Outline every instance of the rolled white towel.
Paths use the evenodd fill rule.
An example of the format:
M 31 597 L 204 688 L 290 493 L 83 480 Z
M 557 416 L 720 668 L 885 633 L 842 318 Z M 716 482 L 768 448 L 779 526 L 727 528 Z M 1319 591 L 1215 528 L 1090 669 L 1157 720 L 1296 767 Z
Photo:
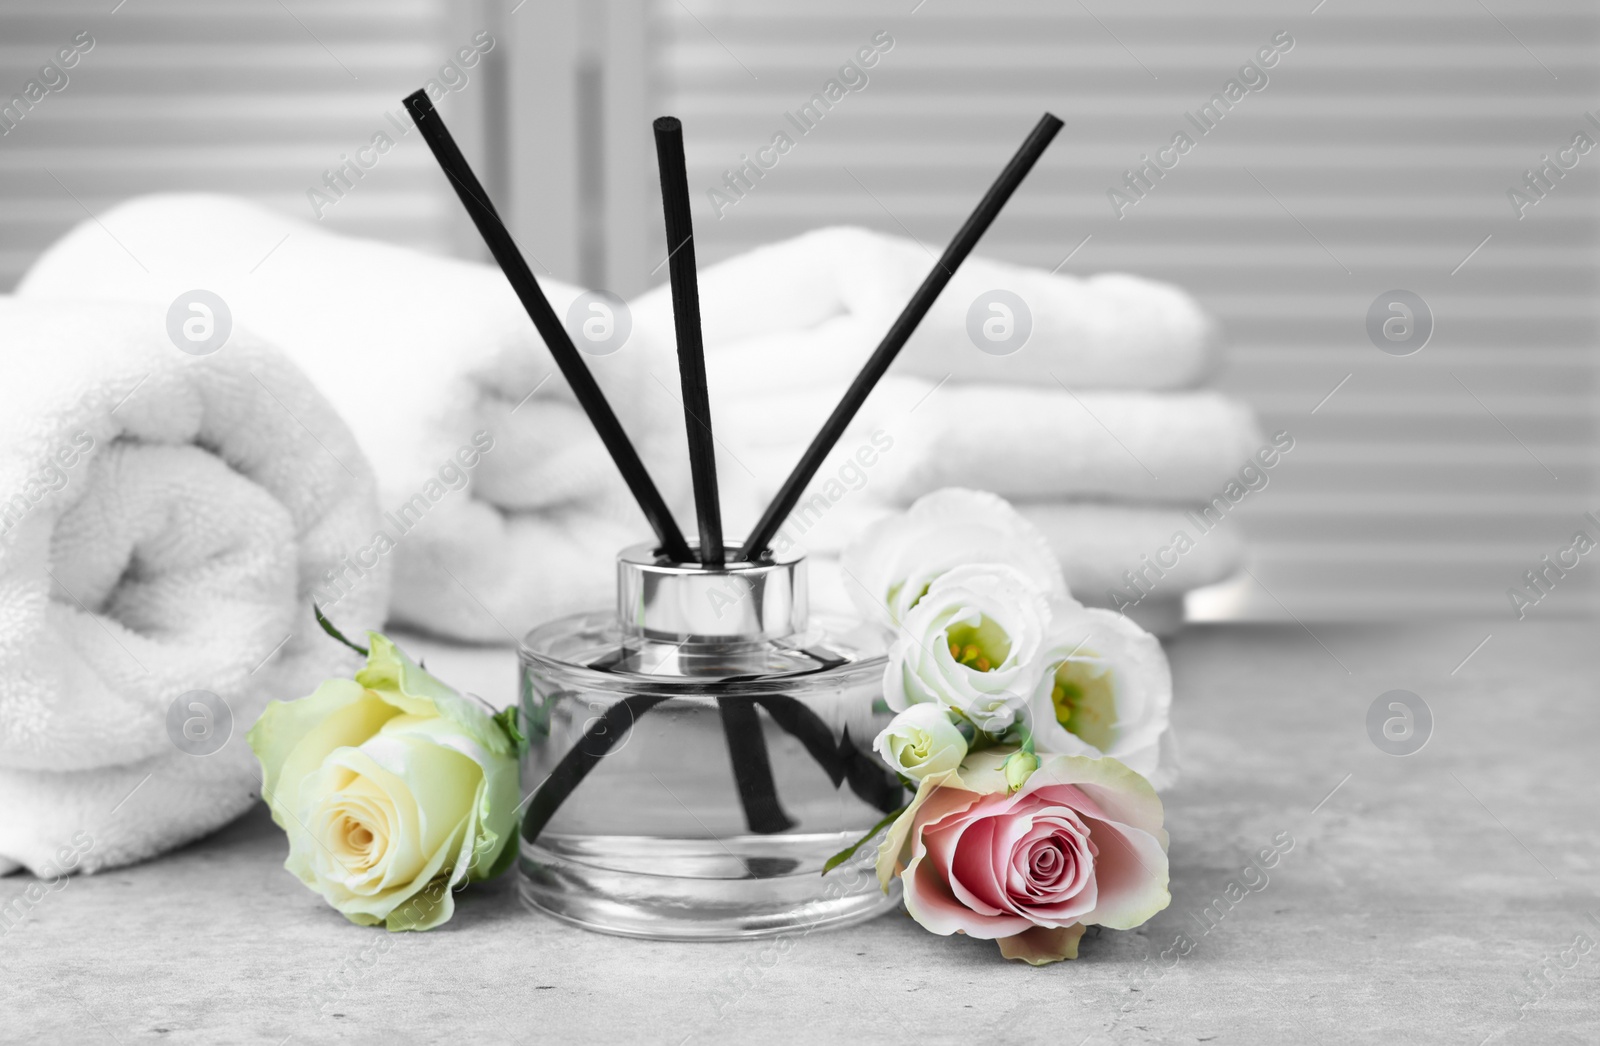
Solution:
M 63 299 L 90 294 L 167 304 L 197 286 L 220 295 L 237 325 L 263 336 L 292 356 L 350 426 L 378 475 L 381 522 L 340 551 L 336 578 L 321 580 L 319 598 L 337 607 L 366 585 L 367 563 L 394 560 L 393 623 L 470 640 L 509 643 L 534 624 L 602 601 L 612 586 L 615 551 L 649 536 L 648 526 L 499 269 L 334 234 L 239 199 L 198 194 L 135 198 L 80 226 L 42 254 L 19 288 L 20 296 Z M 622 353 L 585 358 L 665 490 L 687 489 L 684 444 L 651 439 L 651 427 L 673 403 Z M 540 278 L 556 312 L 564 315 L 577 290 Z
M 170 341 L 164 308 L 2 300 L 0 304 L 0 345 L 7 379 L 0 383 L 0 799 L 0 859 L 51 877 L 71 867 L 94 869 L 142 859 L 209 832 L 252 804 L 261 776 L 243 735 L 268 700 L 306 693 L 353 656 L 316 629 L 309 605 L 313 586 L 349 546 L 376 527 L 374 480 L 350 433 L 309 381 L 281 353 L 237 330 L 210 355 L 189 355 Z M 389 584 L 380 564 L 368 585 L 341 608 L 340 622 L 354 630 L 379 624 Z M 210 755 L 181 750 L 175 737 L 202 751 L 223 738 L 228 714 L 192 693 L 208 690 L 232 712 L 227 741 Z

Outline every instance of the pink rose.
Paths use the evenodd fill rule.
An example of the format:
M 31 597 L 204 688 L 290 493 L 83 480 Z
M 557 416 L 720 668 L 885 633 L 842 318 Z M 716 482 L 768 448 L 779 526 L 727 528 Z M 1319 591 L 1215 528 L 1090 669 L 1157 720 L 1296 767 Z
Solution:
M 957 933 L 998 941 L 1003 956 L 1037 965 L 1076 957 L 1078 941 L 1088 924 L 1126 930 L 1142 924 L 1170 903 L 1162 804 L 1145 779 L 1114 759 L 1050 755 L 1014 794 L 1008 792 L 1001 766 L 1008 751 L 991 749 L 972 755 L 959 771 L 927 777 L 907 811 L 895 822 L 879 852 L 878 875 L 885 888 L 895 874 L 901 875 L 907 912 L 926 929 L 942 935 Z

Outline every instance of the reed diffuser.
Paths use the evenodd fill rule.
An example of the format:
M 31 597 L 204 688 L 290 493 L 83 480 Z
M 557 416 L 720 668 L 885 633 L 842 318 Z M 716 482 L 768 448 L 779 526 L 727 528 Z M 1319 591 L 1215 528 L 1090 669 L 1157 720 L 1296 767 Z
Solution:
M 670 116 L 655 121 L 677 345 L 698 529 L 696 542 L 686 540 L 484 191 L 422 91 L 404 102 L 608 449 L 655 533 L 655 541 L 620 551 L 615 608 L 567 617 L 531 630 L 521 644 L 520 719 L 529 743 L 521 768 L 524 801 L 518 863 L 522 897 L 536 908 L 592 929 L 640 937 L 730 939 L 843 925 L 873 916 L 898 903 L 869 876 L 821 876 L 825 862 L 904 804 L 901 782 L 871 752 L 872 740 L 892 717 L 881 697 L 888 635 L 876 625 L 810 615 L 804 558 L 772 554 L 771 541 L 836 441 L 955 272 L 1063 124 L 1049 113 L 1041 119 L 907 304 L 743 543 L 727 542 L 722 531 L 681 123 Z

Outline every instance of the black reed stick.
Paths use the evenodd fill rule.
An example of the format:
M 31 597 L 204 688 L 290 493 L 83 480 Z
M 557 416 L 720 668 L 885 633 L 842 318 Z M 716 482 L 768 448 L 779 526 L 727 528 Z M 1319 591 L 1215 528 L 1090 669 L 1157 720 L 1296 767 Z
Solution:
M 766 553 L 771 541 L 824 460 L 868 396 L 954 274 L 1064 123 L 1047 111 L 948 246 L 942 257 L 919 287 L 825 423 L 750 534 L 739 556 L 749 562 Z
M 757 708 L 749 697 L 740 696 L 717 699 L 738 793 L 749 830 L 756 834 L 779 834 L 797 824 L 783 809 L 778 799 L 770 758 Z
M 721 568 L 725 561 L 713 438 L 702 334 L 693 233 L 681 123 L 676 117 L 664 116 L 653 121 L 662 194 L 679 367 L 694 492 L 698 519 L 700 562 L 706 567 Z
M 522 818 L 521 833 L 527 842 L 535 841 L 547 823 L 581 782 L 631 729 L 638 718 L 669 697 L 664 694 L 634 694 L 612 705 L 598 718 L 590 722 L 583 736 L 555 767 L 547 779 L 536 789 Z
M 663 552 L 676 562 L 688 562 L 691 552 L 667 505 L 577 349 L 549 303 L 487 195 L 424 91 L 418 90 L 403 101 L 492 254 L 520 300 L 575 395 L 591 421 L 660 542 Z
M 688 444 L 699 531 L 699 560 L 705 568 L 722 569 L 725 560 L 698 292 L 696 263 L 681 121 L 668 115 L 654 120 L 680 376 Z M 775 834 L 795 826 L 780 805 L 763 730 L 755 707 L 742 699 L 719 699 L 717 703 L 724 728 L 738 791 L 749 829 L 758 834 Z

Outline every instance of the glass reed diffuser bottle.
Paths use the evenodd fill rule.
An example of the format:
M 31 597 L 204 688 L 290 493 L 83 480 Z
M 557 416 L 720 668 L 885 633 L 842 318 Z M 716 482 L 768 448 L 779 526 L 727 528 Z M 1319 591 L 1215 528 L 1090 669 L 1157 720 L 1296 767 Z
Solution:
M 823 864 L 899 808 L 905 795 L 898 781 L 870 752 L 871 741 L 891 717 L 879 698 L 887 637 L 871 626 L 808 621 L 804 562 L 765 553 L 823 461 L 952 276 L 1063 124 L 1046 112 L 908 302 L 737 552 L 723 543 L 682 128 L 670 115 L 654 121 L 688 446 L 702 549 L 692 550 L 573 342 L 424 90 L 404 102 L 651 525 L 659 543 L 631 548 L 619 556 L 617 611 L 573 616 L 531 631 L 521 644 L 521 710 L 531 738 L 521 771 L 525 798 L 519 856 L 522 896 L 536 907 L 590 928 L 634 936 L 715 939 L 773 934 L 863 920 L 896 904 L 862 868 L 870 853 L 823 879 Z
M 770 935 L 862 921 L 896 904 L 898 896 L 883 894 L 870 870 L 871 850 L 823 878 L 825 860 L 856 841 L 907 798 L 898 781 L 871 751 L 872 740 L 892 716 L 880 698 L 887 635 L 873 624 L 809 620 L 804 558 L 728 563 L 719 568 L 669 561 L 642 544 L 619 554 L 616 611 L 578 614 L 534 629 L 520 645 L 523 719 L 531 740 L 521 769 L 525 804 L 518 864 L 522 897 L 538 909 L 592 929 L 639 937 L 717 939 Z

